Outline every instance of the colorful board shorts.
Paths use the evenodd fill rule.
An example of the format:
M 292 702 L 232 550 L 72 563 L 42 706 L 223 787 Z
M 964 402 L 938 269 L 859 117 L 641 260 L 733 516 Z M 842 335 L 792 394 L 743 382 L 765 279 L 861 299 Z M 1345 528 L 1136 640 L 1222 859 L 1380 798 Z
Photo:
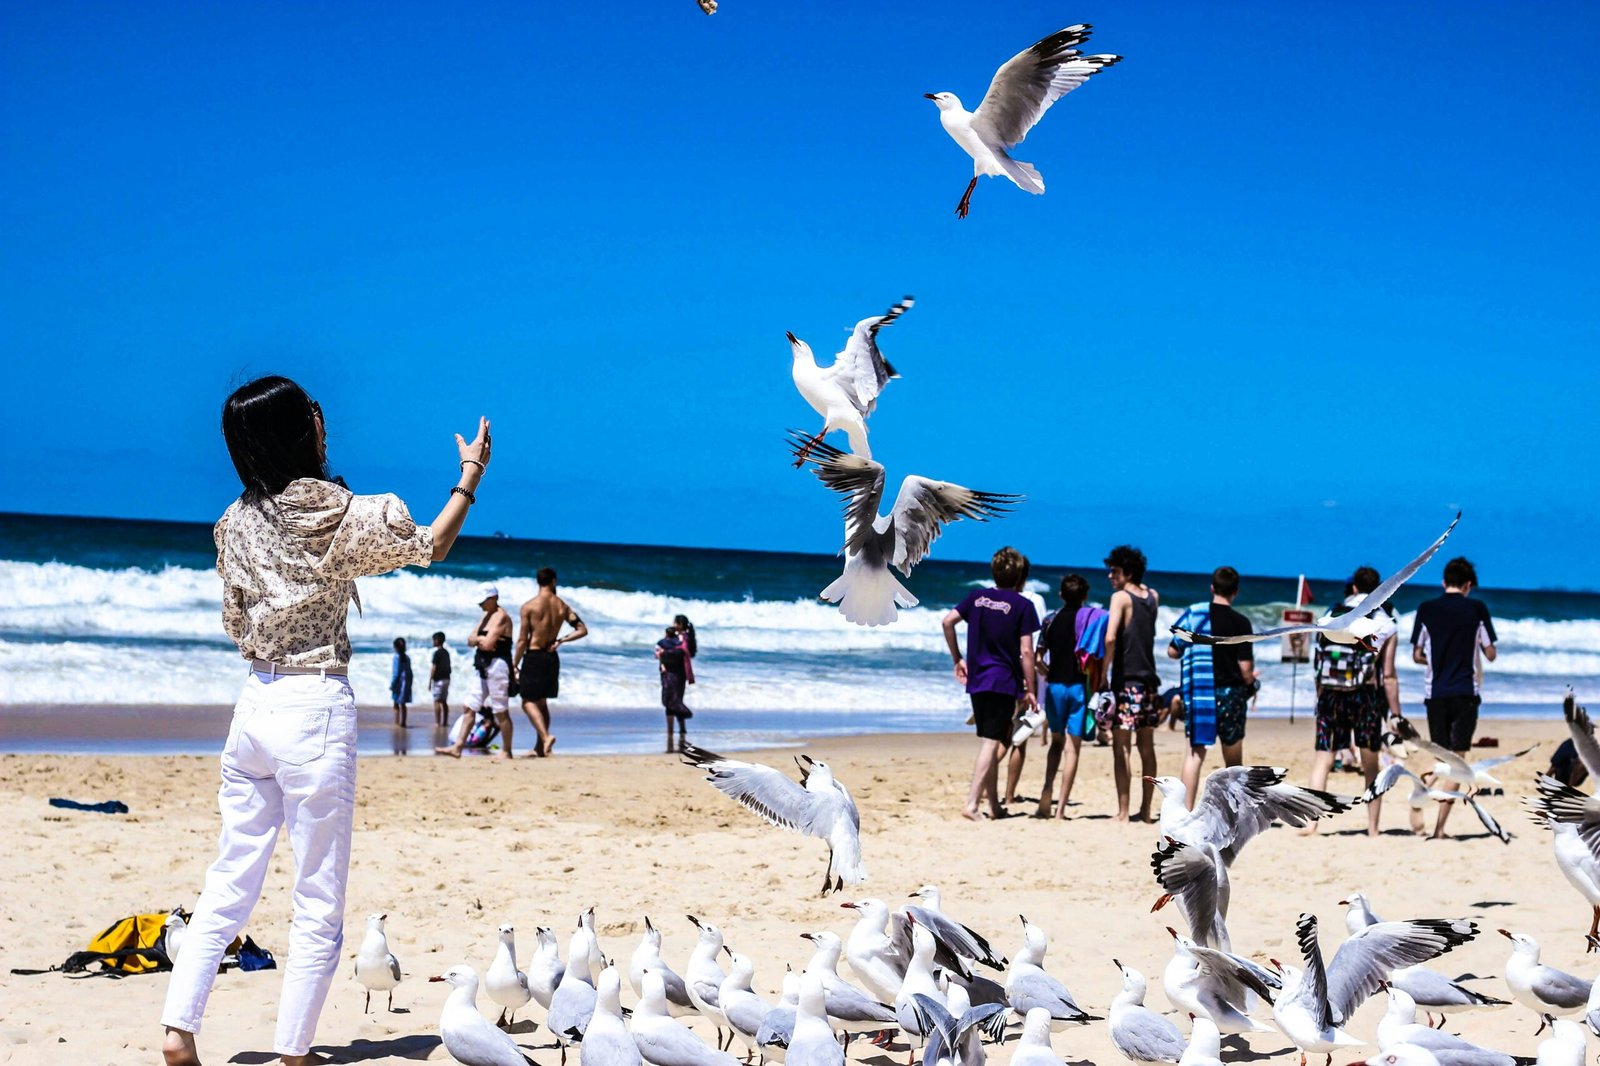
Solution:
M 1084 738 L 1092 732 L 1092 721 L 1087 712 L 1086 692 L 1083 684 L 1048 683 L 1046 687 L 1044 711 L 1050 732 Z
M 1117 729 L 1130 730 L 1156 727 L 1161 716 L 1156 685 L 1135 681 L 1127 681 L 1115 693 L 1115 717 L 1114 724 Z
M 1366 684 L 1351 690 L 1324 688 L 1318 696 L 1316 711 L 1316 732 L 1315 751 L 1334 751 L 1351 746 L 1377 752 L 1382 744 L 1383 722 L 1386 701 L 1380 691 Z

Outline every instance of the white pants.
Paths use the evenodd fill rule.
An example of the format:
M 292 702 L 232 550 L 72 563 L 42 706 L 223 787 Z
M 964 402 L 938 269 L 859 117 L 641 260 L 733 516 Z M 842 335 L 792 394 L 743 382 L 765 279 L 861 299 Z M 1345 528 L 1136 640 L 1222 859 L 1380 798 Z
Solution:
M 475 712 L 486 708 L 496 713 L 506 713 L 509 708 L 509 690 L 511 675 L 509 664 L 503 659 L 495 658 L 487 666 L 483 675 L 479 676 L 479 686 L 477 690 L 469 693 L 465 705 L 468 710 Z
M 340 958 L 356 779 L 356 707 L 347 678 L 316 675 L 272 675 L 256 672 L 247 678 L 221 759 L 220 805 L 222 826 L 218 857 L 211 867 L 170 979 L 162 1021 L 167 1026 L 196 1034 L 226 946 L 242 932 L 261 891 L 280 828 L 286 825 L 295 860 L 293 910 L 274 1046 L 279 1055 L 308 1054 L 321 1010 Z

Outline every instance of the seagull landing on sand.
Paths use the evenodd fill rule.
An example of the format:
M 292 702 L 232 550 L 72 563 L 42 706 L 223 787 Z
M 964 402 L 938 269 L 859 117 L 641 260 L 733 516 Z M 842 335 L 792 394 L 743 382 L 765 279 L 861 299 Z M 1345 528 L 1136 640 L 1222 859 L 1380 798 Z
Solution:
M 861 860 L 858 811 L 848 789 L 834 777 L 829 765 L 805 755 L 795 757 L 802 776 L 798 783 L 773 767 L 728 759 L 690 744 L 681 746 L 686 764 L 707 770 L 709 783 L 774 825 L 826 840 L 830 848 L 822 895 L 842 889 L 844 883 L 861 884 L 868 876 Z
M 1317 633 L 1334 643 L 1351 646 L 1360 645 L 1371 646 L 1372 638 L 1388 629 L 1392 622 L 1382 609 L 1384 604 L 1438 551 L 1462 517 L 1459 511 L 1446 530 L 1421 554 L 1384 581 L 1349 611 L 1337 615 L 1325 614 L 1314 622 L 1272 628 L 1245 635 L 1220 637 L 1195 633 L 1173 626 L 1170 631 L 1185 641 L 1201 644 L 1253 643 L 1300 633 Z
M 979 176 L 1005 176 L 1023 190 L 1039 195 L 1045 192 L 1044 180 L 1032 165 L 1013 159 L 1007 151 L 1020 143 L 1053 103 L 1102 70 L 1121 61 L 1118 55 L 1084 55 L 1075 48 L 1089 39 L 1091 26 L 1079 24 L 1057 31 L 1010 59 L 996 73 L 977 110 L 968 113 L 955 93 L 943 92 L 923 94 L 939 108 L 942 127 L 974 161 L 974 175 L 955 210 L 958 217 L 966 218 Z
M 797 453 L 795 467 L 802 466 L 811 449 L 831 431 L 846 431 L 851 452 L 870 460 L 866 420 L 875 410 L 877 398 L 889 380 L 900 376 L 878 350 L 876 338 L 879 331 L 913 306 L 913 297 L 907 296 L 882 315 L 866 318 L 856 324 L 845 347 L 827 368 L 817 366 L 811 347 L 792 333 L 786 334 L 792 349 L 792 379 L 801 396 L 825 419 L 822 429 Z
M 1002 516 L 1025 497 L 976 491 L 955 484 L 909 475 L 904 479 L 889 515 L 878 513 L 886 480 L 884 466 L 859 455 L 848 455 L 824 443 L 807 444 L 804 435 L 791 430 L 791 445 L 797 458 L 813 462 L 819 480 L 845 497 L 845 572 L 819 594 L 822 599 L 838 603 L 845 619 L 859 625 L 874 626 L 895 622 L 898 608 L 914 607 L 919 601 L 890 572 L 890 565 L 909 578 L 912 569 L 926 557 L 944 525 L 964 517 L 980 521 Z

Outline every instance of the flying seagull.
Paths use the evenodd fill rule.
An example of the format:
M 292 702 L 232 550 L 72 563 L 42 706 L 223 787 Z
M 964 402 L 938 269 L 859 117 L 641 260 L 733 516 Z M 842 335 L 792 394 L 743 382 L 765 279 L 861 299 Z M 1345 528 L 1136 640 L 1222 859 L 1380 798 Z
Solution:
M 1355 646 L 1369 641 L 1390 624 L 1382 609 L 1384 603 L 1419 570 L 1440 548 L 1456 526 L 1461 516 L 1459 511 L 1446 530 L 1425 551 L 1383 582 L 1353 608 L 1341 615 L 1325 614 L 1314 622 L 1272 628 L 1245 635 L 1219 637 L 1196 633 L 1173 626 L 1171 632 L 1188 642 L 1207 645 L 1258 642 L 1299 633 L 1319 633 L 1333 643 Z
M 680 748 L 686 764 L 707 770 L 709 783 L 776 826 L 824 839 L 829 844 L 829 860 L 825 872 L 822 895 L 842 889 L 844 883 L 861 884 L 868 876 L 861 860 L 858 810 L 847 788 L 834 777 L 829 765 L 805 755 L 796 757 L 802 780 L 795 782 L 780 771 L 768 766 L 728 759 L 689 743 Z
M 1219 769 L 1209 774 L 1192 809 L 1188 806 L 1186 785 L 1178 778 L 1166 776 L 1148 778 L 1163 795 L 1159 818 L 1162 839 L 1171 838 L 1195 848 L 1214 845 L 1224 863 L 1231 864 L 1246 843 L 1278 821 L 1297 828 L 1331 815 L 1346 812 L 1359 800 L 1282 782 L 1288 771 L 1284 767 L 1242 766 Z
M 1044 194 L 1045 188 L 1041 174 L 1030 164 L 1013 159 L 1007 151 L 1022 141 L 1053 103 L 1083 83 L 1091 76 L 1121 60 L 1121 55 L 1084 55 L 1075 48 L 1089 39 L 1091 26 L 1080 23 L 1052 33 L 1006 62 L 996 73 L 976 112 L 966 112 L 957 96 L 951 92 L 924 93 L 939 108 L 941 126 L 974 161 L 974 175 L 955 210 L 958 217 L 965 219 L 979 176 L 1004 176 L 1029 193 Z
M 983 521 L 1006 514 L 1023 496 L 983 492 L 910 474 L 904 479 L 889 515 L 879 514 L 885 481 L 884 466 L 860 455 L 848 455 L 824 443 L 807 443 L 803 434 L 791 430 L 793 452 L 802 462 L 810 460 L 820 481 L 846 498 L 844 552 L 846 559 L 843 574 L 820 593 L 822 599 L 838 603 L 845 619 L 859 625 L 874 626 L 895 622 L 898 608 L 914 607 L 918 601 L 889 571 L 891 565 L 908 578 L 912 569 L 926 557 L 945 524 L 964 517 Z
M 791 332 L 786 334 L 792 349 L 792 379 L 801 395 L 825 420 L 822 428 L 797 455 L 795 465 L 800 468 L 812 448 L 830 432 L 844 429 L 853 454 L 870 459 L 866 421 L 875 409 L 877 398 L 889 380 L 900 376 L 878 349 L 876 337 L 879 331 L 913 306 L 913 297 L 907 296 L 882 315 L 863 319 L 856 324 L 844 348 L 827 368 L 817 366 L 811 347 Z

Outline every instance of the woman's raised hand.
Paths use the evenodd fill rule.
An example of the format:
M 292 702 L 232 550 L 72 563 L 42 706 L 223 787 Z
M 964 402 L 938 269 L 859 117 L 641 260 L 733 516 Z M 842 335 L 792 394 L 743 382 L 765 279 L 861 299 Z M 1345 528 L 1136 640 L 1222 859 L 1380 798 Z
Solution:
M 490 423 L 486 418 L 480 417 L 477 433 L 474 439 L 468 443 L 458 432 L 455 437 L 463 470 L 470 464 L 476 464 L 480 475 L 486 470 L 490 457 L 492 440 L 490 432 Z

